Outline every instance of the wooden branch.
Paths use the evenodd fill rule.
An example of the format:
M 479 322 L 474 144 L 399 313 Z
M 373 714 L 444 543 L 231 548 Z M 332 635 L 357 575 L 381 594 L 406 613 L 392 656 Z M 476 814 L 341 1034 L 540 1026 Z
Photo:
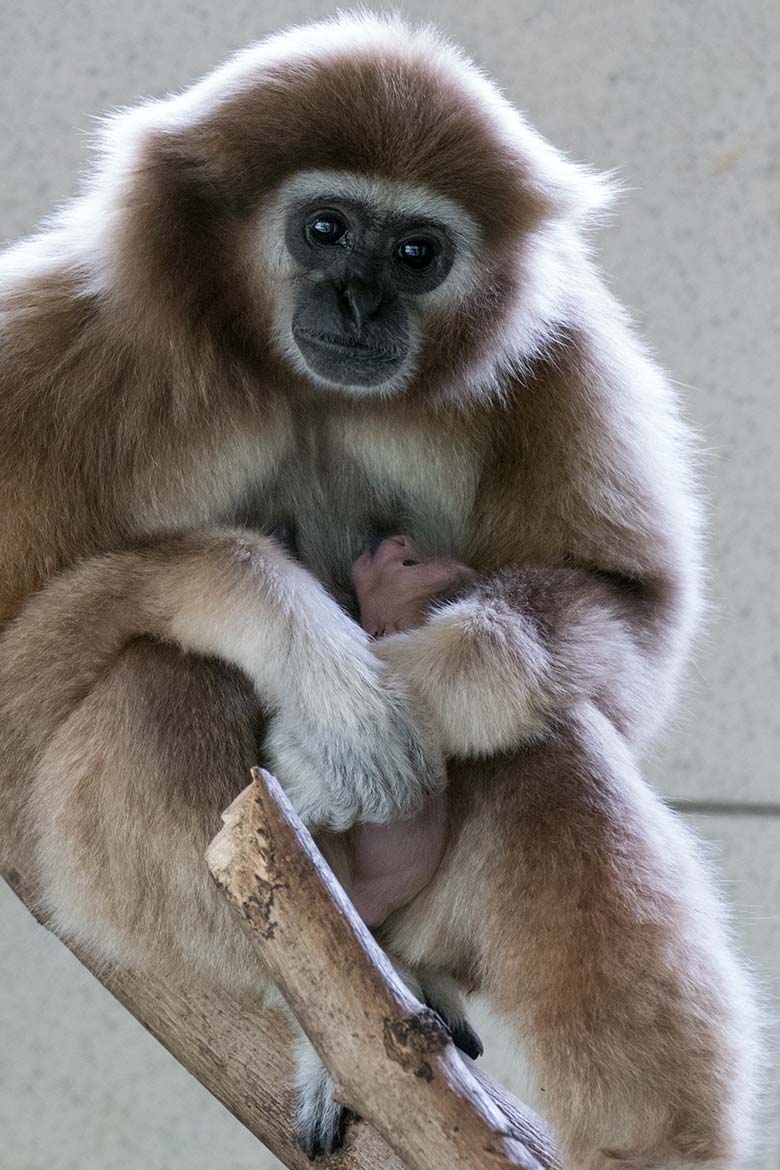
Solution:
M 253 781 L 222 816 L 226 824 L 207 850 L 207 861 L 212 874 L 258 948 L 259 956 L 333 1076 L 338 1099 L 369 1121 L 411 1170 L 510 1170 L 541 1170 L 535 1153 L 546 1158 L 551 1148 L 542 1140 L 544 1128 L 517 1103 L 511 1107 L 512 1117 L 487 1093 L 459 1055 L 438 1016 L 410 994 L 358 916 L 274 777 L 261 769 L 253 769 Z
M 240 1003 L 189 974 L 179 984 L 126 970 L 107 975 L 76 946 L 65 945 L 171 1054 L 291 1170 L 311 1170 L 311 1164 L 294 1142 L 290 1039 L 285 1022 L 278 1012 L 248 1009 L 245 999 Z M 431 1068 L 455 1069 L 453 1099 L 468 1103 L 476 1091 L 488 1100 L 486 1123 L 504 1131 L 500 1141 L 507 1144 L 509 1133 L 531 1153 L 521 1152 L 521 1166 L 558 1170 L 559 1166 L 545 1125 L 490 1077 L 464 1058 L 461 1067 L 452 1053 L 442 1062 L 438 1053 Z M 376 975 L 368 977 L 369 986 L 379 988 L 380 1004 L 390 1006 L 390 1021 L 414 1018 L 420 1008 L 402 987 L 397 1001 L 395 973 L 389 971 L 389 990 L 381 990 L 387 964 L 370 937 L 364 950 L 365 932 L 327 869 L 309 837 L 288 828 L 296 840 L 289 875 L 296 874 L 296 867 L 313 865 L 325 894 L 325 915 L 350 924 L 358 939 L 359 966 L 376 964 Z M 330 1161 L 339 1170 L 408 1170 L 418 1164 L 410 1161 L 407 1168 L 370 1125 L 362 1123 L 348 1127 L 344 1148 Z M 34 890 L 26 859 L 19 858 L 20 869 L 7 869 L 1 874 L 43 926 L 47 925 L 36 912 Z M 408 1065 L 425 1058 L 423 1051 L 403 1042 L 411 1035 L 419 1037 L 418 1029 L 407 1032 L 391 1032 L 390 1049 Z M 350 961 L 354 940 L 345 954 L 337 954 L 327 980 L 347 987 L 355 998 Z M 241 799 L 228 810 L 229 822 L 218 838 L 216 865 L 228 863 L 222 850 L 240 822 Z M 278 923 L 290 892 L 273 890 L 272 921 Z M 485 1152 L 468 1170 L 502 1166 L 496 1155 Z M 421 1089 L 430 1096 L 430 1083 L 405 1073 L 411 1096 Z M 271 940 L 261 942 L 264 963 L 270 956 L 270 941 L 278 944 L 282 936 L 278 925 Z M 344 1032 L 325 1023 L 325 1033 L 336 1047 Z M 445 1160 L 434 1164 L 440 1170 L 463 1163 Z M 367 1082 L 377 1085 L 376 1099 L 380 1097 L 379 1081 L 372 1070 Z M 323 1037 L 322 1051 L 329 1060 L 330 1041 Z M 383 1042 L 380 1063 L 391 1061 Z M 299 928 L 308 929 L 306 916 L 299 918 Z M 473 1082 L 464 1092 L 463 1085 L 470 1073 Z M 260 835 L 256 841 L 267 844 L 271 838 Z M 364 1116 L 373 1116 L 363 1104 Z

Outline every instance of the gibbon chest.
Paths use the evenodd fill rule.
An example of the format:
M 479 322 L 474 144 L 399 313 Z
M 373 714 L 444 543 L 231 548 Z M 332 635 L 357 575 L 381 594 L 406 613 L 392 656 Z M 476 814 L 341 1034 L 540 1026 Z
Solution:
M 372 541 L 395 532 L 406 532 L 431 554 L 463 558 L 470 541 L 469 525 L 480 471 L 478 452 L 447 428 L 422 428 L 400 423 L 395 426 L 369 418 L 324 418 L 300 418 L 288 451 L 264 496 L 264 524 L 279 525 L 294 534 L 294 553 L 343 601 L 351 594 L 350 569 L 354 560 Z

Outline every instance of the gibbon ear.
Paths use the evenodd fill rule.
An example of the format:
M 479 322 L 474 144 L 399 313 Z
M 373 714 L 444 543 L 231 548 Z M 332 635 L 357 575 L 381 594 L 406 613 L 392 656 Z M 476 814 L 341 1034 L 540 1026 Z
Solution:
M 108 182 L 115 191 L 118 177 L 127 195 L 135 188 L 137 199 L 142 187 L 150 184 L 149 190 L 153 190 L 155 178 L 163 174 L 179 181 L 180 187 L 220 189 L 222 197 L 231 190 L 231 176 L 236 167 L 221 137 L 221 124 L 215 120 L 202 120 L 181 116 L 179 98 L 146 103 L 120 111 L 104 119 L 95 138 L 97 163 L 89 179 L 94 188 Z
M 201 318 L 221 305 L 226 319 L 237 314 L 234 294 L 239 282 L 223 243 L 226 222 L 239 217 L 246 203 L 246 179 L 232 182 L 232 172 L 239 169 L 219 139 L 221 125 L 183 115 L 179 98 L 148 102 L 115 113 L 103 120 L 94 136 L 94 160 L 78 199 L 53 218 L 52 225 L 64 228 L 79 242 L 82 254 L 90 256 L 90 288 L 122 302 L 136 332 L 147 329 L 154 335 L 163 319 L 167 330 L 183 328 L 183 319 Z
M 599 172 L 587 166 L 573 161 L 543 138 L 518 115 L 520 124 L 519 147 L 521 156 L 520 169 L 525 190 L 538 214 L 540 221 L 551 220 L 566 221 L 583 228 L 600 225 L 609 216 L 621 193 L 621 182 L 617 172 Z

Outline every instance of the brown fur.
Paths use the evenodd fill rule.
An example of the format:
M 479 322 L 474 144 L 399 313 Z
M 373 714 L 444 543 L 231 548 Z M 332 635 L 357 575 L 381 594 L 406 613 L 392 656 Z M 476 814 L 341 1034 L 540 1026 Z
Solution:
M 303 564 L 354 612 L 348 570 L 377 521 L 482 574 L 474 593 L 442 608 L 420 629 L 377 646 L 391 679 L 415 699 L 437 742 L 449 755 L 455 834 L 435 882 L 387 928 L 395 955 L 484 985 L 521 1030 L 572 1170 L 734 1165 L 750 1129 L 751 999 L 690 838 L 636 776 L 633 755 L 668 707 L 696 607 L 696 507 L 691 501 L 686 437 L 669 390 L 591 267 L 581 228 L 598 185 L 543 144 L 441 40 L 392 24 L 344 19 L 345 44 L 333 50 L 327 32 L 249 52 L 186 96 L 123 116 L 108 133 L 104 160 L 85 195 L 43 234 L 7 254 L 0 268 L 0 481 L 4 518 L 0 540 L 0 720 L 4 848 L 13 859 L 25 850 L 36 863 L 42 904 L 58 924 L 108 961 L 177 969 L 190 963 L 246 992 L 256 983 L 256 965 L 204 877 L 203 849 L 256 758 L 262 711 L 285 697 L 257 695 L 240 665 L 240 645 L 273 608 L 280 630 L 294 630 L 297 602 L 321 606 L 342 641 L 346 619 L 261 531 L 292 519 Z M 485 244 L 477 287 L 450 311 L 429 314 L 420 364 L 403 393 L 385 401 L 323 392 L 289 369 L 268 331 L 274 288 L 255 249 L 257 216 L 282 179 L 299 170 L 331 167 L 423 184 L 463 205 L 479 223 Z

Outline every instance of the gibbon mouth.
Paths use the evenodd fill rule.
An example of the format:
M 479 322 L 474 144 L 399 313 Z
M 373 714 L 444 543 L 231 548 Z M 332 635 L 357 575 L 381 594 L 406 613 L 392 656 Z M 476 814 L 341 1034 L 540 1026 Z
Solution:
M 304 329 L 297 329 L 294 333 L 296 341 L 315 346 L 343 357 L 382 363 L 397 363 L 406 357 L 407 351 L 403 349 L 391 349 L 373 346 L 354 337 L 316 332 Z

